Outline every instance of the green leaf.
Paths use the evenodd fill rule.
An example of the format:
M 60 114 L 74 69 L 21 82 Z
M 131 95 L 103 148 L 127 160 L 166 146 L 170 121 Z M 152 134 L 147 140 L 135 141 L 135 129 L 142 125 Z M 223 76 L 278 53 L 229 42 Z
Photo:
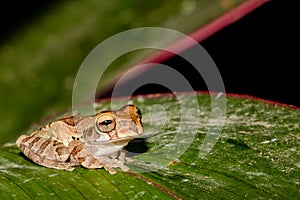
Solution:
M 206 136 L 208 124 L 211 113 L 211 103 L 210 96 L 201 94 L 196 96 L 200 109 L 199 116 L 194 116 L 192 104 L 195 96 L 188 94 L 174 95 L 142 96 L 129 100 L 142 110 L 145 133 L 144 137 L 129 144 L 127 148 L 134 162 L 128 164 L 131 170 L 130 174 L 119 171 L 114 176 L 102 169 L 90 170 L 78 167 L 72 172 L 50 169 L 36 165 L 22 155 L 15 145 L 0 148 L 0 199 L 12 198 L 17 199 L 44 198 L 59 199 L 109 198 L 120 199 L 175 199 L 246 199 L 298 199 L 300 192 L 300 156 L 299 152 L 300 143 L 299 110 L 284 106 L 255 99 L 232 96 L 227 97 L 227 116 L 223 130 L 214 148 L 205 157 L 199 157 L 199 152 Z M 186 133 L 186 137 L 193 135 L 193 139 L 181 156 L 170 158 L 158 153 L 165 148 L 171 153 L 177 149 L 171 144 L 179 144 L 183 141 L 174 141 L 175 136 Z M 180 117 L 184 114 L 190 114 L 190 128 L 183 132 L 177 128 L 182 124 Z M 96 106 L 100 110 L 109 108 L 110 102 L 102 102 Z M 116 105 L 124 104 L 125 100 L 120 99 L 112 102 Z M 179 103 L 178 98 L 185 103 L 183 109 Z M 193 126 L 196 119 L 200 124 Z

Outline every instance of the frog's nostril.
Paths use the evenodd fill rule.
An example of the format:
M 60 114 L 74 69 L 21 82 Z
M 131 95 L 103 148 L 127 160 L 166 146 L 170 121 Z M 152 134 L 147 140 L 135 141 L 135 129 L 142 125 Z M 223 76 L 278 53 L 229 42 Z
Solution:
M 136 108 L 136 112 L 140 119 L 142 119 L 142 114 L 141 110 L 137 107 Z

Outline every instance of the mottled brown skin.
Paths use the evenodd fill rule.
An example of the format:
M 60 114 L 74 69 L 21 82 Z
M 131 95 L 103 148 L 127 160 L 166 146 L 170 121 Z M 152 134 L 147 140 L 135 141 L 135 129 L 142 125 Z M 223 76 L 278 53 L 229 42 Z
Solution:
M 116 173 L 115 169 L 119 168 L 124 171 L 129 169 L 123 164 L 128 160 L 122 150 L 125 145 L 131 140 L 143 133 L 143 128 L 141 120 L 141 112 L 135 105 L 127 105 L 116 111 L 102 111 L 93 116 L 73 116 L 64 118 L 50 123 L 29 135 L 22 135 L 17 139 L 16 143 L 22 153 L 34 162 L 40 165 L 51 168 L 72 171 L 74 167 L 80 165 L 86 168 L 104 168 L 112 174 Z

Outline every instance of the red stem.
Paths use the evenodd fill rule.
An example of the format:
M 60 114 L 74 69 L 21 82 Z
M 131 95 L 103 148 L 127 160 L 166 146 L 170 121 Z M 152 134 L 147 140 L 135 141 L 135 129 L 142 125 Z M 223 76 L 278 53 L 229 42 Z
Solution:
M 192 38 L 198 42 L 200 42 L 204 40 L 213 34 L 232 23 L 238 20 L 244 16 L 270 0 L 248 0 L 229 11 L 218 18 L 214 20 L 190 34 L 188 36 Z M 176 55 L 166 51 L 158 51 L 135 65 L 135 66 L 147 63 L 161 63 Z M 182 52 L 187 49 L 192 47 L 193 44 L 186 41 L 190 41 L 186 37 L 176 42 L 166 49 L 175 50 L 172 52 Z M 99 93 L 98 92 L 97 97 L 99 98 L 108 94 L 112 91 L 114 86 L 117 81 L 122 75 L 122 73 L 108 85 L 109 86 Z M 129 77 L 128 75 L 126 80 L 121 83 L 123 84 L 133 79 L 151 68 L 155 65 L 147 65 L 134 74 L 132 72 Z

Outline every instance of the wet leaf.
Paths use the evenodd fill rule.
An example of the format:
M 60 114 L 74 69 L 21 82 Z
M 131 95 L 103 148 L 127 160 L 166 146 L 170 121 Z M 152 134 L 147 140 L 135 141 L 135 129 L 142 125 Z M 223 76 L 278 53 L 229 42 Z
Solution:
M 132 142 L 127 148 L 134 162 L 128 164 L 131 170 L 130 174 L 119 171 L 115 175 L 111 175 L 102 169 L 90 170 L 78 167 L 72 172 L 50 169 L 36 165 L 22 156 L 15 145 L 0 148 L 0 195 L 1 199 L 13 198 L 18 199 L 42 198 L 63 199 L 107 198 L 130 199 L 175 199 L 240 199 L 244 198 L 257 199 L 298 199 L 300 192 L 299 176 L 300 172 L 300 156 L 299 151 L 300 143 L 299 110 L 278 104 L 263 101 L 251 98 L 227 97 L 227 116 L 223 130 L 216 144 L 210 153 L 203 157 L 199 157 L 199 151 L 207 134 L 207 128 L 211 113 L 210 96 L 201 94 L 195 96 L 201 111 L 194 117 L 192 102 L 196 99 L 194 95 L 188 94 L 174 95 L 141 96 L 130 100 L 142 110 L 145 133 L 144 137 Z M 172 152 L 182 150 L 177 148 L 185 141 L 173 140 L 180 134 L 192 137 L 192 143 L 186 143 L 187 149 L 178 157 Z M 180 118 L 184 113 L 190 115 L 189 122 L 183 122 L 192 127 L 184 132 L 178 129 L 183 123 Z M 98 110 L 110 108 L 110 102 L 103 102 L 96 105 Z M 164 148 L 173 155 L 172 159 L 158 152 Z M 117 106 L 128 100 L 120 99 L 112 102 Z M 188 103 L 183 106 L 179 104 L 178 99 Z M 162 118 L 165 123 L 158 123 Z M 199 122 L 195 127 L 195 120 Z

